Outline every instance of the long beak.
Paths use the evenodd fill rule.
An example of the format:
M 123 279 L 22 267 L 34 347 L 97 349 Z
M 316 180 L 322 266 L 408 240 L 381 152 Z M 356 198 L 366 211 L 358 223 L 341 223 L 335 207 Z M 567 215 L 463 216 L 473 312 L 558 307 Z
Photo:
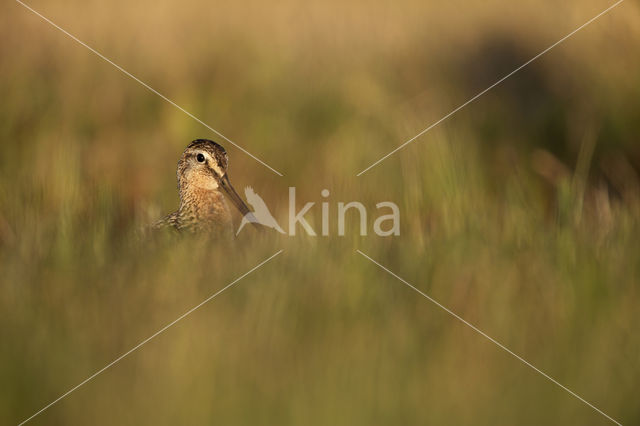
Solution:
M 240 212 L 244 216 L 252 213 L 239 195 L 232 186 L 230 182 L 227 174 L 225 174 L 219 181 L 222 187 L 225 191 L 234 205 Z M 256 224 L 252 222 L 257 228 L 259 228 Z

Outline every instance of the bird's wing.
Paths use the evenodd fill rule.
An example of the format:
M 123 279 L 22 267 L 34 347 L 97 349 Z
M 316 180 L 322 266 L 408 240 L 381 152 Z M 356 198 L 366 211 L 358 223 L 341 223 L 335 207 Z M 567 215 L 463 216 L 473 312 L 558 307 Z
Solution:
M 250 187 L 245 187 L 245 193 L 248 203 L 253 207 L 254 211 L 251 217 L 246 218 L 252 222 L 256 222 L 269 227 L 274 228 L 281 233 L 285 233 L 272 215 L 269 209 L 263 199 Z
M 245 194 L 247 198 L 248 203 L 253 207 L 256 213 L 260 213 L 264 211 L 269 211 L 263 199 L 256 193 L 249 187 L 246 189 L 251 189 L 251 191 L 245 190 Z

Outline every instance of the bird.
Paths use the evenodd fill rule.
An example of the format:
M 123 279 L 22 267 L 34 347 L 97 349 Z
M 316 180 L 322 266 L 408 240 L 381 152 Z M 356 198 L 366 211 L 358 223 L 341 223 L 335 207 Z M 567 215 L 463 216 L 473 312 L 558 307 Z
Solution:
M 220 144 L 208 139 L 195 139 L 187 146 L 178 162 L 177 169 L 177 184 L 180 201 L 178 209 L 152 224 L 151 228 L 155 230 L 168 229 L 195 234 L 215 235 L 220 236 L 233 235 L 233 226 L 231 213 L 225 198 L 225 194 L 243 216 L 250 214 L 250 210 L 232 186 L 227 173 L 228 165 L 228 157 L 226 151 Z
M 237 236 L 246 223 L 257 223 L 267 227 L 273 228 L 284 235 L 285 232 L 279 225 L 275 219 L 271 214 L 263 199 L 249 186 L 245 188 L 245 195 L 249 204 L 253 207 L 254 211 L 244 215 L 236 233 Z

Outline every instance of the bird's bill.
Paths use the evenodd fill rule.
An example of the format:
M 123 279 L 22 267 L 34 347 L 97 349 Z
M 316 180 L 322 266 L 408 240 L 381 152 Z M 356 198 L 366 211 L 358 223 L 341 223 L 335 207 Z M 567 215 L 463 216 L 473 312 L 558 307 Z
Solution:
M 240 212 L 244 216 L 251 212 L 247 206 L 242 199 L 235 190 L 231 184 L 227 175 L 225 174 L 220 180 L 221 185 L 231 200 L 234 205 Z

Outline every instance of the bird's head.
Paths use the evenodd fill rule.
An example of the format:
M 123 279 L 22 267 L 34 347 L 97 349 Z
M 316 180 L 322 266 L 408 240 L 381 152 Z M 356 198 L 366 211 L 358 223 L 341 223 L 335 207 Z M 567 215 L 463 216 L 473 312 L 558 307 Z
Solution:
M 219 191 L 221 187 L 243 216 L 250 211 L 244 202 L 234 189 L 230 182 L 227 174 L 228 158 L 226 151 L 222 146 L 213 141 L 205 139 L 198 139 L 191 142 L 187 147 L 178 163 L 177 175 L 178 179 L 178 187 L 181 192 L 190 189 L 194 189 L 214 191 Z

